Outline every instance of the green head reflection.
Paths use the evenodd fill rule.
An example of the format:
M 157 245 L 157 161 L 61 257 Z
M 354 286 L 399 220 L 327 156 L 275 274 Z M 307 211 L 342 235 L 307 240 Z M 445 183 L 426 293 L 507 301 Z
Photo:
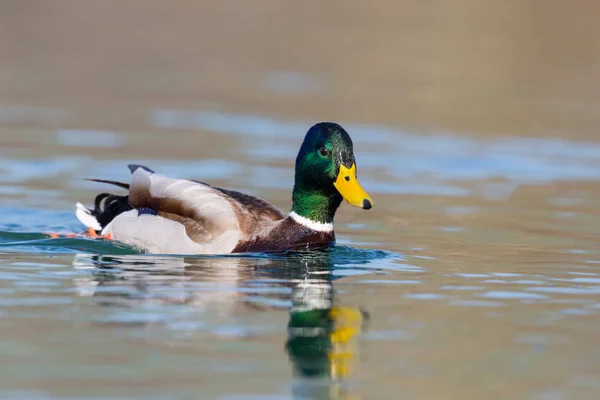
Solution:
M 357 364 L 358 350 L 357 341 L 368 318 L 367 314 L 356 307 L 343 307 L 335 305 L 333 293 L 333 280 L 330 273 L 323 271 L 319 273 L 308 274 L 304 280 L 292 288 L 292 306 L 290 310 L 286 348 L 288 355 L 297 374 L 303 377 L 322 377 L 327 376 L 335 380 L 347 379 Z M 306 266 L 315 272 L 316 260 L 312 260 Z M 327 266 L 327 258 L 319 259 L 323 266 Z

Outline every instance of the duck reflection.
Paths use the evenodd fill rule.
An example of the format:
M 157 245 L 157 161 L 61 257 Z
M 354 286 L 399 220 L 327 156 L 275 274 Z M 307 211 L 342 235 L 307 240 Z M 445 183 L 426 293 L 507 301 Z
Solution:
M 357 343 L 368 319 L 368 314 L 357 307 L 342 307 L 336 299 L 334 288 L 334 267 L 349 261 L 337 260 L 328 252 L 290 253 L 284 256 L 264 257 L 181 257 L 113 256 L 81 255 L 75 258 L 74 266 L 79 269 L 89 269 L 89 275 L 75 279 L 80 296 L 94 296 L 100 305 L 108 307 L 134 307 L 141 304 L 145 307 L 150 303 L 192 305 L 195 314 L 202 310 L 212 317 L 217 314 L 225 318 L 257 312 L 287 309 L 289 314 L 287 325 L 287 338 L 284 346 L 297 379 L 293 389 L 294 397 L 325 398 L 346 398 L 341 388 L 356 368 L 359 348 Z M 315 385 L 316 378 L 325 378 L 330 383 Z
M 358 353 L 358 338 L 368 319 L 368 314 L 356 307 L 343 307 L 335 304 L 332 279 L 305 279 L 305 281 L 296 285 L 292 293 L 292 306 L 289 313 L 288 335 L 285 347 L 296 375 L 301 378 L 293 388 L 293 398 L 343 399 L 351 398 L 348 388 L 343 384 L 351 375 L 357 363 Z M 326 386 L 305 378 L 319 378 L 327 376 L 330 380 Z

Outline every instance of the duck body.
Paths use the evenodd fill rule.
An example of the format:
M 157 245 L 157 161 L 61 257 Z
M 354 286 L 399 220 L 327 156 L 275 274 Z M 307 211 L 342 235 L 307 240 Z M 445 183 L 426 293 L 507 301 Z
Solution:
M 371 208 L 371 200 L 357 183 L 351 142 L 347 133 L 337 124 L 322 123 L 314 126 L 307 134 L 296 161 L 296 181 L 294 186 L 292 211 L 287 215 L 275 206 L 260 198 L 232 190 L 215 187 L 200 181 L 172 178 L 158 174 L 144 166 L 130 164 L 131 179 L 129 184 L 111 181 L 90 179 L 94 181 L 114 184 L 129 191 L 126 195 L 101 194 L 96 197 L 94 209 L 77 203 L 76 215 L 83 224 L 100 234 L 155 254 L 221 254 L 251 252 L 269 252 L 291 250 L 324 248 L 335 244 L 333 217 L 343 198 L 363 208 Z M 351 157 L 344 160 L 339 150 L 337 161 L 332 152 L 323 150 L 326 144 L 341 135 L 344 147 L 350 146 Z M 346 186 L 335 186 L 336 182 Z M 316 150 L 318 158 L 313 157 Z

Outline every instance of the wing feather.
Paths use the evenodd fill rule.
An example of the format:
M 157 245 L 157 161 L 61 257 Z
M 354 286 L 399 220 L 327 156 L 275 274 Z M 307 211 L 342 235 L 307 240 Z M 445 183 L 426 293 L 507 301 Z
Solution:
M 210 186 L 228 196 L 234 199 L 247 209 L 247 211 L 257 218 L 274 221 L 280 220 L 286 217 L 286 215 L 281 209 L 260 198 L 248 194 L 233 190 L 213 186 L 198 180 L 193 181 L 205 185 Z
M 179 215 L 181 217 L 201 222 L 205 229 L 214 234 L 229 230 L 240 229 L 240 217 L 243 217 L 244 210 L 240 203 L 208 185 L 186 180 L 172 178 L 152 173 L 145 169 L 139 168 L 133 171 L 129 195 L 131 205 L 137 208 L 142 207 L 150 207 L 162 213 Z
M 250 240 L 259 231 L 263 231 L 270 222 L 285 218 L 284 213 L 278 208 L 259 198 L 236 191 L 214 187 L 199 181 L 171 178 L 155 173 L 147 167 L 136 165 L 129 165 L 132 172 L 130 184 L 105 180 L 93 180 L 99 182 L 111 184 L 130 190 L 127 196 L 122 196 L 125 207 L 104 223 L 102 219 L 108 212 L 96 212 L 98 221 L 103 228 L 103 232 L 112 233 L 114 238 L 154 251 L 180 251 L 187 250 L 202 253 L 227 253 L 232 251 L 240 240 Z M 136 209 L 148 207 L 156 211 L 157 215 L 140 215 Z

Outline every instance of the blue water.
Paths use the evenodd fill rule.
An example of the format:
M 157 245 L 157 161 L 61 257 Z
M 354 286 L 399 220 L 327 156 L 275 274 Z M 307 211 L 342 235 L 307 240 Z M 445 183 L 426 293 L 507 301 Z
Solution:
M 599 391 L 597 338 L 600 333 L 600 265 L 598 199 L 600 144 L 545 138 L 483 138 L 439 132 L 412 132 L 395 127 L 346 124 L 355 142 L 360 180 L 377 204 L 368 212 L 343 205 L 336 217 L 337 246 L 324 252 L 198 256 L 194 255 L 150 255 L 114 241 L 76 237 L 49 238 L 48 233 L 74 234 L 84 229 L 74 216 L 75 200 L 88 204 L 105 186 L 83 180 L 87 177 L 129 180 L 128 162 L 142 163 L 166 175 L 204 180 L 259 195 L 284 208 L 289 207 L 295 151 L 308 122 L 198 110 L 159 109 L 148 114 L 149 124 L 174 136 L 178 148 L 193 150 L 184 158 L 153 147 L 147 136 L 109 130 L 67 129 L 49 130 L 46 139 L 53 149 L 31 157 L 28 151 L 39 151 L 37 143 L 0 154 L 0 331 L 4 334 L 0 346 L 0 398 L 274 398 L 390 398 L 389 393 L 403 393 L 408 398 L 428 398 L 455 390 L 479 397 L 498 389 L 500 398 L 545 398 L 548 392 L 560 398 L 593 398 Z M 29 118 L 32 113 L 42 120 L 68 118 L 54 109 L 0 110 L 0 118 Z M 205 150 L 205 129 L 225 139 L 219 148 Z M 285 87 L 277 75 L 270 84 Z M 195 156 L 196 149 L 209 155 Z
M 114 241 L 84 238 L 50 238 L 44 232 L 76 232 L 70 213 L 15 208 L 2 210 L 6 213 L 0 234 L 0 327 L 7 333 L 14 327 L 28 332 L 29 326 L 41 323 L 45 327 L 38 338 L 28 343 L 27 335 L 8 334 L 0 348 L 4 360 L 12 364 L 10 372 L 0 379 L 0 397 L 45 398 L 48 394 L 71 395 L 83 389 L 89 399 L 125 393 L 117 382 L 125 378 L 150 383 L 157 366 L 167 362 L 172 373 L 179 370 L 182 375 L 215 373 L 231 375 L 256 373 L 256 363 L 244 355 L 264 351 L 245 343 L 253 338 L 288 332 L 286 338 L 276 346 L 275 354 L 285 354 L 297 376 L 308 381 L 291 389 L 293 393 L 316 395 L 331 390 L 331 385 L 324 382 L 314 385 L 315 379 L 346 379 L 346 373 L 337 372 L 355 363 L 351 354 L 357 334 L 368 325 L 369 313 L 357 307 L 336 308 L 333 282 L 351 275 L 386 274 L 386 264 L 403 260 L 403 254 L 380 250 L 365 250 L 343 245 L 321 252 L 299 252 L 275 254 L 248 254 L 221 256 L 148 255 Z M 136 350 L 139 344 L 124 349 L 122 341 L 155 342 L 192 342 L 199 335 L 213 337 L 208 348 L 220 348 L 218 358 L 210 362 L 200 355 L 195 360 L 154 348 Z M 195 386 L 156 389 L 152 383 L 146 389 L 136 389 L 136 396 L 163 398 L 160 392 L 185 394 Z M 143 366 L 112 361 L 143 350 Z M 286 319 L 275 324 L 262 316 L 267 312 L 272 314 L 278 310 L 287 314 Z M 344 332 L 343 350 L 337 349 L 340 345 L 331 335 L 348 329 L 356 331 L 349 336 Z M 47 346 L 48 341 L 67 347 L 60 356 Z M 242 305 L 247 311 L 241 315 L 232 314 L 232 307 Z M 228 354 L 243 358 L 232 363 L 224 362 Z M 90 378 L 95 382 L 78 389 L 77 379 L 86 383 Z M 54 362 L 55 368 L 44 367 L 45 362 Z M 339 353 L 340 361 L 330 358 Z M 58 389 L 48 389 L 54 382 Z M 109 339 L 116 334 L 122 339 Z M 94 360 L 105 358 L 100 364 Z M 335 308 L 337 317 L 331 316 Z M 106 386 L 100 382 L 113 382 Z

